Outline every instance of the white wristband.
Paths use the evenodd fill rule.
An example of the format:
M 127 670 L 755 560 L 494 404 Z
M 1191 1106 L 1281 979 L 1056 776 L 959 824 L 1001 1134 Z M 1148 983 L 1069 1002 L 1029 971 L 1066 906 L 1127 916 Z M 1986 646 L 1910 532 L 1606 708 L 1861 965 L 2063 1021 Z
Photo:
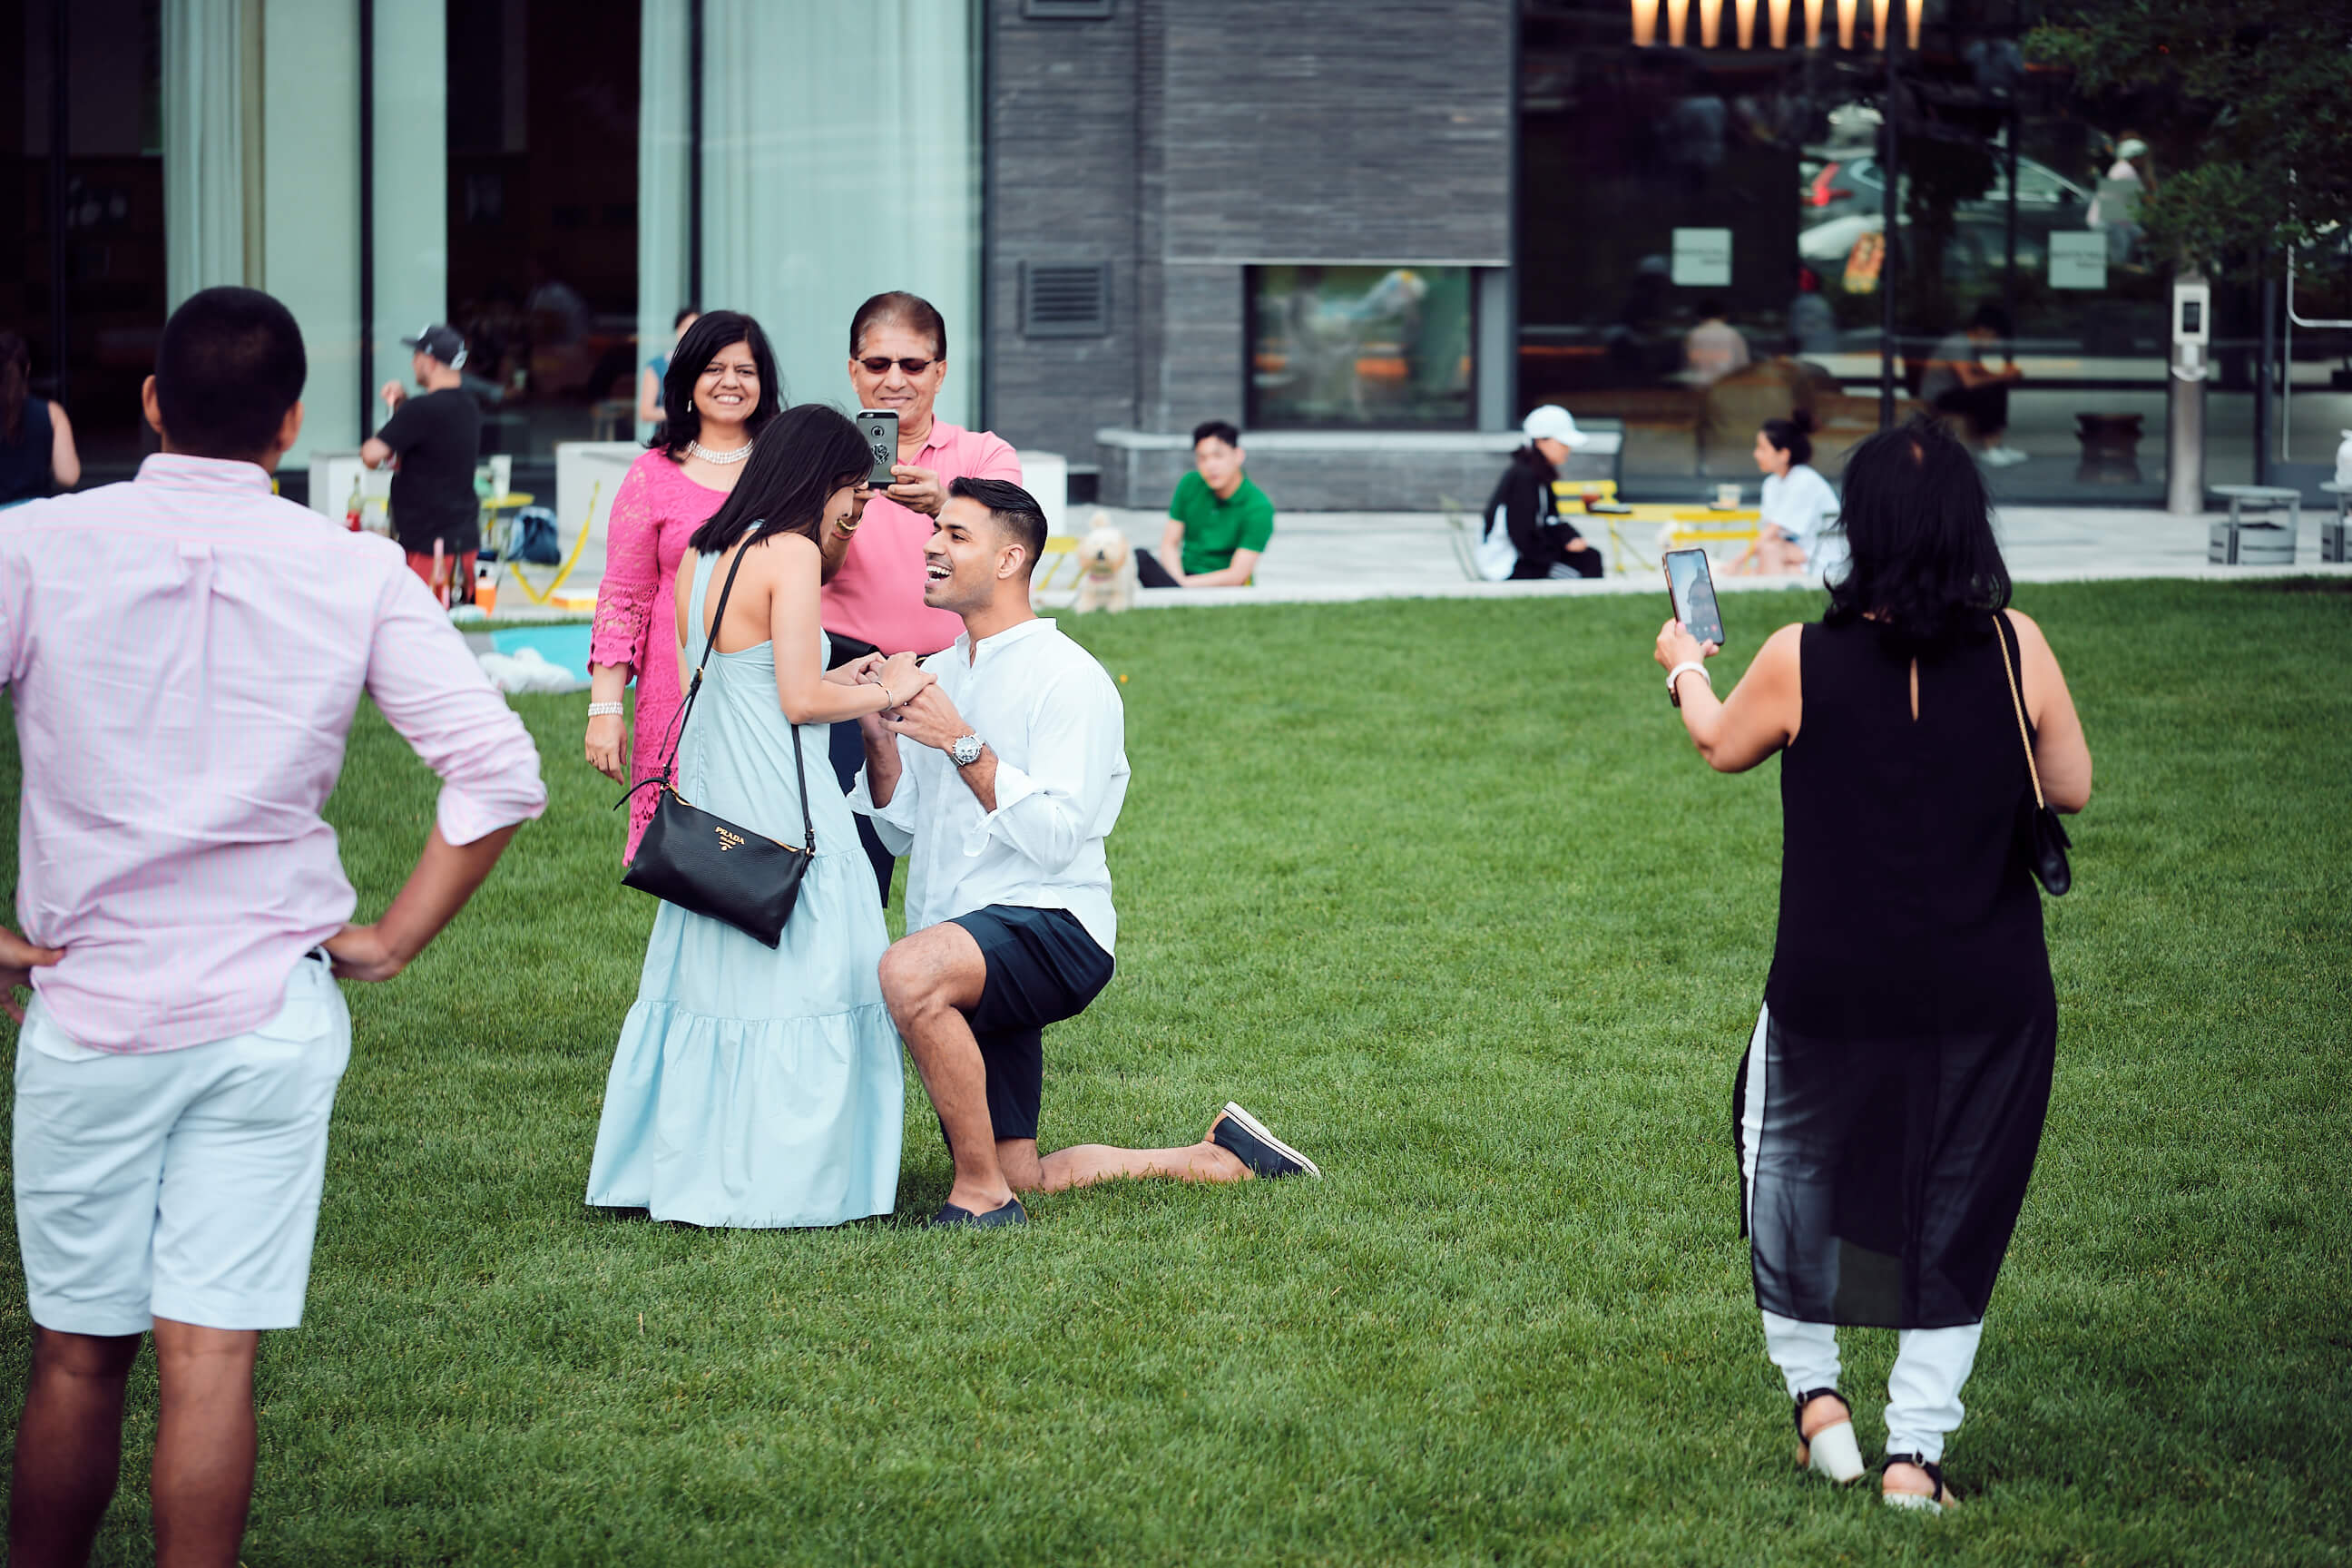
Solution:
M 1676 707 L 1680 706 L 1678 682 L 1681 676 L 1688 672 L 1698 672 L 1712 689 L 1711 676 L 1704 665 L 1696 661 L 1685 661 L 1676 665 L 1670 670 L 1667 679 L 1667 684 L 1670 699 Z
M 605 716 L 621 716 L 626 711 L 625 703 L 617 701 L 612 702 L 593 702 L 588 705 L 587 713 L 592 718 Z

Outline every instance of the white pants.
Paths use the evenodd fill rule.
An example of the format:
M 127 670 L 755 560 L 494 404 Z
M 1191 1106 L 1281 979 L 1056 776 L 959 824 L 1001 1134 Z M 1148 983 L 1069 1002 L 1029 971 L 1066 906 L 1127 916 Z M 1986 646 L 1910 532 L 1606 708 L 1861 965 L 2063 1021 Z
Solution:
M 1900 1331 L 1898 1355 L 1889 1378 L 1886 1416 L 1888 1454 L 1917 1453 L 1930 1462 L 1940 1462 L 1946 1438 L 1959 1425 L 1964 1412 L 1958 1392 L 1971 1371 L 1982 1334 L 1982 1321 L 1959 1327 Z M 1790 1400 L 1805 1391 L 1837 1388 L 1841 1366 L 1833 1325 L 1805 1322 L 1765 1311 L 1761 1313 L 1768 1353 L 1783 1375 Z
M 16 1047 L 12 1180 L 30 1317 L 46 1329 L 101 1337 L 144 1333 L 157 1316 L 212 1329 L 267 1330 L 299 1325 L 320 1201 L 332 1100 L 350 1052 L 350 1017 L 326 962 L 312 956 L 295 964 L 278 1016 L 251 1032 L 199 1046 L 145 1054 L 102 1053 L 68 1038 L 36 998 Z

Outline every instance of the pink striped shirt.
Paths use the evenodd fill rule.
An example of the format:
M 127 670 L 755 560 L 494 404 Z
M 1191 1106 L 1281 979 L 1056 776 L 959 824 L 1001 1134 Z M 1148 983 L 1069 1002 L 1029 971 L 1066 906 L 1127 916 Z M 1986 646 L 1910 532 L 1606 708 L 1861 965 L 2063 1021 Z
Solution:
M 541 813 L 545 800 L 533 742 L 392 541 L 343 530 L 269 491 L 269 477 L 257 465 L 161 454 L 145 458 L 136 479 L 0 512 L 0 680 L 10 689 L 22 759 L 17 915 L 26 937 L 67 954 L 34 980 L 46 1008 L 74 1041 L 109 1052 L 170 1051 L 247 1032 L 275 1015 L 294 964 L 348 921 L 357 903 L 320 809 L 337 782 L 355 708 L 364 692 L 443 780 L 436 817 L 444 838 L 459 845 Z
M 959 616 L 924 605 L 924 545 L 934 531 L 935 520 L 878 495 L 866 505 L 857 532 L 837 574 L 823 589 L 822 623 L 826 630 L 870 642 L 887 653 L 909 651 L 926 655 L 950 647 L 965 629 Z M 922 451 L 912 466 L 936 471 L 942 489 L 956 478 L 998 479 L 1019 483 L 1023 475 L 1013 446 L 992 433 L 971 431 L 935 419 Z

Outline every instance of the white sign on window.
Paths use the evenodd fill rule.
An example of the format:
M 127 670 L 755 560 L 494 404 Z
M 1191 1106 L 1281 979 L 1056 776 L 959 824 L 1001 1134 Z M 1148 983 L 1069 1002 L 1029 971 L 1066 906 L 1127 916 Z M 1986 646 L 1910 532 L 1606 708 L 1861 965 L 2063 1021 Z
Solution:
M 1720 287 L 1731 282 L 1732 232 L 1729 228 L 1676 228 L 1672 231 L 1671 282 L 1677 286 Z
M 2103 290 L 2106 286 L 2107 245 L 2105 233 L 2096 230 L 2055 231 L 2049 234 L 2049 287 L 2055 289 Z

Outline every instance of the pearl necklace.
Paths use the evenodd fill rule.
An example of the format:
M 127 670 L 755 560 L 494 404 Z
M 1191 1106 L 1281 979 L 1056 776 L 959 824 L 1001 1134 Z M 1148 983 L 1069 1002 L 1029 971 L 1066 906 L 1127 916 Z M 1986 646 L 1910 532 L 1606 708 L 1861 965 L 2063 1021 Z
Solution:
M 748 441 L 741 447 L 728 451 L 715 451 L 705 447 L 697 440 L 689 439 L 687 449 L 691 456 L 715 466 L 730 466 L 746 460 L 751 453 L 753 443 Z

